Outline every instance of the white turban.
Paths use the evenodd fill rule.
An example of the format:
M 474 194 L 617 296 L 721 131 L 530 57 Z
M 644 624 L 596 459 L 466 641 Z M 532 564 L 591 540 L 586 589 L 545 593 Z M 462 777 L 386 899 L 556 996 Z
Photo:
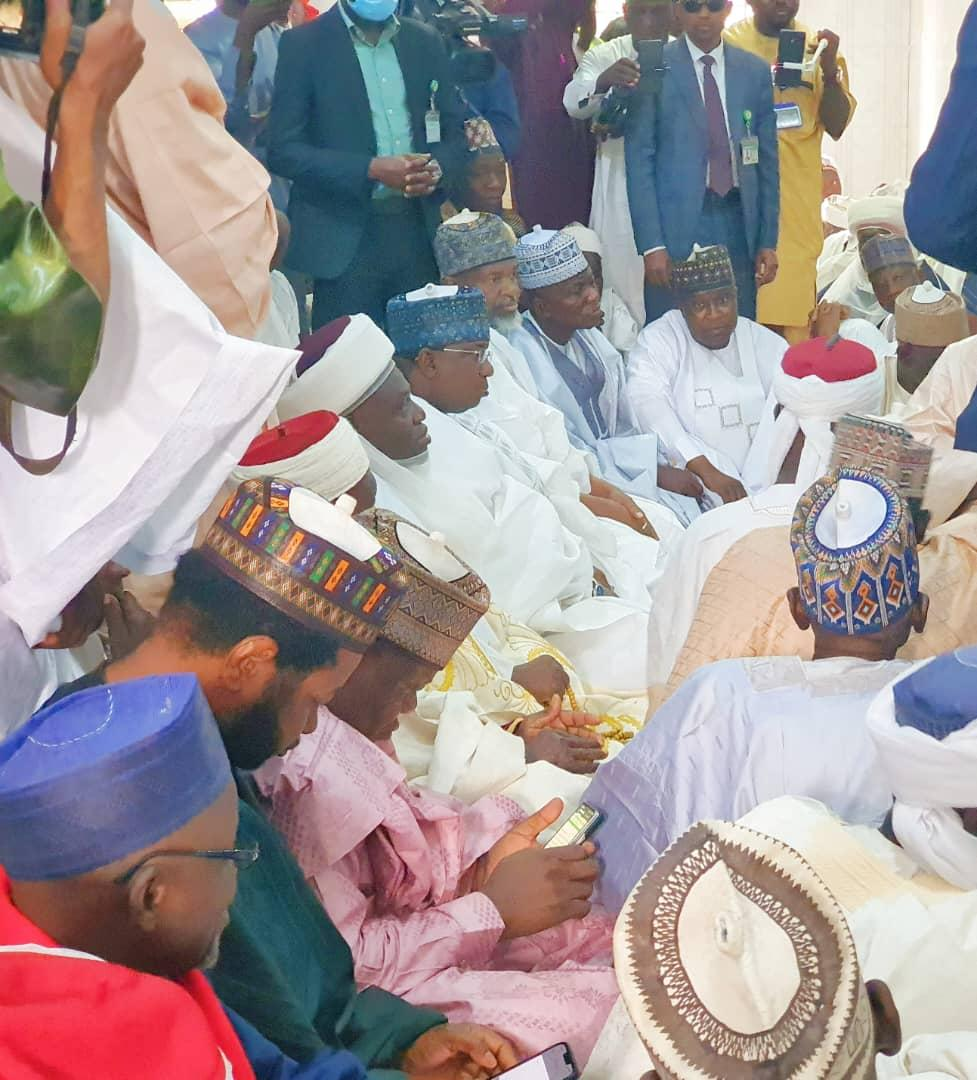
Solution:
M 578 222 L 574 222 L 564 227 L 561 231 L 575 239 L 582 253 L 592 253 L 602 258 L 604 253 L 600 237 L 594 230 Z
M 282 395 L 277 408 L 279 417 L 285 420 L 318 410 L 328 410 L 346 416 L 360 405 L 383 383 L 393 370 L 394 345 L 366 314 L 356 314 L 346 319 L 338 320 L 323 327 L 304 341 L 303 355 L 296 367 L 301 373 Z
M 902 847 L 923 868 L 964 890 L 977 890 L 977 838 L 968 833 L 956 809 L 977 808 L 977 650 L 969 647 L 920 664 L 878 694 L 867 711 L 868 727 L 895 798 L 892 820 L 893 831 Z
M 898 235 L 907 236 L 907 230 L 903 213 L 904 197 L 895 195 L 876 195 L 856 200 L 850 204 L 848 212 L 848 227 L 852 234 L 863 228 L 885 228 Z
M 841 195 L 832 195 L 822 201 L 822 221 L 833 226 L 838 229 L 845 230 L 849 228 L 849 211 L 852 201 L 851 196 Z
M 298 486 L 309 489 L 326 500 L 333 501 L 350 490 L 363 478 L 370 468 L 367 453 L 356 431 L 346 419 L 339 417 L 327 434 L 297 452 L 267 460 L 261 464 L 236 466 L 231 475 L 237 484 L 249 479 L 270 476 L 289 481 Z M 279 428 L 262 434 L 251 444 L 253 449 L 261 440 L 272 445 L 276 432 L 288 430 L 290 424 L 286 423 Z M 289 441 L 287 436 L 281 440 L 284 449 Z

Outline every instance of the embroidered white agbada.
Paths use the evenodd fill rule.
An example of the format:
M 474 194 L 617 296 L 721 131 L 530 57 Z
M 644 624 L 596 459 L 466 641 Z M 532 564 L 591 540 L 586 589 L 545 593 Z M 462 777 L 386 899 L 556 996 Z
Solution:
M 726 349 L 711 351 L 694 341 L 682 313 L 676 309 L 643 329 L 628 361 L 627 390 L 641 429 L 656 433 L 671 462 L 679 467 L 703 455 L 722 473 L 739 478 L 761 418 L 767 394 L 787 347 L 787 341 L 758 324 L 741 317 Z
M 698 671 L 658 710 L 645 727 L 616 758 L 601 767 L 583 799 L 606 815 L 602 827 L 615 843 L 602 846 L 604 869 L 596 894 L 608 910 L 618 910 L 635 884 L 660 853 L 698 820 L 735 820 L 762 802 L 788 793 L 822 800 L 850 821 L 879 826 L 892 803 L 892 792 L 864 720 L 868 706 L 882 688 L 910 666 L 903 661 L 873 662 L 847 658 L 803 662 L 794 656 L 723 661 Z
M 865 979 L 882 979 L 889 985 L 900 1013 L 905 1049 L 914 1065 L 911 1071 L 880 1072 L 880 1076 L 916 1075 L 923 1042 L 940 1047 L 926 1067 L 950 1070 L 949 1076 L 977 1076 L 977 1033 L 974 1029 L 972 1003 L 977 984 L 977 893 L 958 889 L 936 876 L 925 872 L 903 851 L 872 828 L 847 825 L 820 802 L 784 796 L 754 808 L 740 823 L 783 841 L 799 852 L 814 867 L 846 912 Z
M 603 271 L 605 282 L 618 294 L 639 326 L 645 323 L 644 282 L 644 262 L 635 245 L 627 190 L 623 136 L 598 141 L 590 226 L 600 237 L 604 246 Z M 596 83 L 601 74 L 623 57 L 637 61 L 637 53 L 630 34 L 595 46 L 584 54 L 564 94 L 564 106 L 571 117 L 589 121 L 597 115 L 605 95 L 596 93 Z M 612 317 L 604 308 L 607 319 Z
M 196 522 L 269 412 L 295 363 L 295 353 L 232 338 L 174 272 L 111 211 L 108 222 L 112 281 L 99 362 L 79 402 L 78 435 L 65 460 L 51 475 L 38 479 L 21 470 L 6 453 L 0 454 L 0 484 L 9 512 L 0 518 L 0 619 L 3 623 L 5 686 L 17 688 L 2 704 L 4 727 L 21 723 L 44 688 L 44 677 L 27 648 L 55 624 L 61 610 L 107 560 L 115 558 L 134 570 L 150 574 L 169 569 L 191 542 Z M 0 94 L 0 141 L 10 185 L 25 199 L 39 200 L 43 135 L 29 116 Z M 44 457 L 62 444 L 64 420 L 14 406 L 15 443 L 31 455 Z
M 576 446 L 587 450 L 596 457 L 602 477 L 632 495 L 662 503 L 685 525 L 699 515 L 699 509 L 694 500 L 659 488 L 657 481 L 658 466 L 664 459 L 656 432 L 640 426 L 628 392 L 626 368 L 621 354 L 599 330 L 577 331 L 566 345 L 553 341 L 545 335 L 531 315 L 525 315 L 521 326 L 508 334 L 509 343 L 521 352 L 530 370 L 537 395 L 562 413 L 571 439 Z M 590 395 L 585 404 L 567 382 L 558 364 L 580 379 L 582 396 Z

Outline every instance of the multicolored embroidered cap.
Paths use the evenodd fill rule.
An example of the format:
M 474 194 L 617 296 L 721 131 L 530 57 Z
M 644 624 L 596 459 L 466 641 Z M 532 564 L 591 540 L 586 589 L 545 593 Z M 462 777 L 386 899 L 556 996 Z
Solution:
M 442 277 L 452 277 L 482 267 L 516 258 L 516 237 L 511 227 L 499 217 L 488 213 L 465 210 L 442 223 L 436 233 L 433 245 L 435 257 Z
M 448 664 L 461 644 L 488 609 L 490 600 L 489 590 L 481 578 L 447 548 L 443 537 L 436 533 L 429 534 L 387 510 L 373 509 L 358 516 L 357 520 L 377 536 L 401 563 L 409 582 L 407 590 L 385 624 L 380 635 L 415 656 L 442 669 Z
M 480 290 L 465 287 L 429 284 L 423 288 L 391 299 L 387 305 L 387 329 L 398 356 L 413 359 L 424 348 L 437 349 L 460 342 L 489 341 L 491 331 L 484 294 Z
M 874 1075 L 875 1024 L 845 914 L 815 871 L 797 852 L 780 842 L 738 824 L 700 821 L 668 848 L 634 889 L 620 915 L 614 933 L 615 970 L 628 1014 L 657 1067 L 683 1080 L 754 1080 L 759 1074 L 808 1080 L 860 1080 Z
M 351 516 L 355 500 L 343 495 L 334 505 L 307 489 L 275 478 L 247 480 L 227 501 L 201 547 L 202 554 L 248 590 L 313 631 L 339 634 L 347 647 L 363 652 L 373 643 L 402 596 L 408 582 L 396 557 Z
M 671 274 L 671 287 L 674 292 L 685 295 L 690 295 L 727 288 L 735 288 L 736 284 L 732 263 L 727 248 L 721 245 L 702 247 L 695 245 L 688 260 L 673 262 Z
M 815 482 L 798 501 L 791 528 L 791 544 L 795 559 L 801 600 L 810 620 L 831 633 L 852 636 L 879 633 L 908 615 L 919 595 L 919 570 L 915 531 L 909 506 L 890 482 L 864 469 L 844 467 Z

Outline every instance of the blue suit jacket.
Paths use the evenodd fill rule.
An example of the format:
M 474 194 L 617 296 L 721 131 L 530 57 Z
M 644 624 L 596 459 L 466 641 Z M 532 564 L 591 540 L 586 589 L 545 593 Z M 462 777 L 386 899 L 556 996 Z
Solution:
M 665 46 L 666 71 L 659 96 L 641 94 L 630 110 L 626 138 L 627 183 L 635 238 L 639 253 L 665 246 L 673 259 L 686 259 L 692 251 L 706 190 L 708 155 L 707 117 L 688 45 L 683 37 Z M 728 120 L 751 257 L 761 249 L 777 247 L 779 218 L 779 152 L 770 68 L 758 57 L 725 43 L 725 77 Z M 752 112 L 751 132 L 759 138 L 759 165 L 743 166 L 740 145 L 747 132 L 743 113 Z
M 335 279 L 345 272 L 357 253 L 370 211 L 374 184 L 366 174 L 377 147 L 366 87 L 348 29 L 337 5 L 311 22 L 282 34 L 268 133 L 268 166 L 270 171 L 293 181 L 289 207 L 292 233 L 287 266 L 316 278 Z M 403 18 L 394 45 L 404 78 L 416 152 L 432 152 L 446 174 L 440 190 L 421 201 L 431 236 L 440 222 L 440 205 L 466 154 L 463 107 L 452 82 L 448 56 L 439 33 L 414 19 Z M 436 103 L 441 115 L 441 143 L 427 144 L 425 120 L 432 82 L 437 81 Z

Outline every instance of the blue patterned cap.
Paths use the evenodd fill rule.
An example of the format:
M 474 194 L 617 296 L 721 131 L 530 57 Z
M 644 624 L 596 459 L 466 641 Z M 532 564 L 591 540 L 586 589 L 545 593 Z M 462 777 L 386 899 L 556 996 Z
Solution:
M 495 263 L 516 259 L 516 237 L 510 226 L 499 217 L 493 214 L 464 211 L 442 223 L 437 230 L 433 244 L 435 257 L 442 277 L 451 277 Z
M 233 780 L 218 726 L 193 675 L 171 675 L 97 687 L 74 694 L 41 711 L 0 745 L 0 863 L 14 880 L 43 881 L 79 876 L 110 864 L 170 836 L 212 805 Z
M 915 265 L 916 259 L 913 247 L 909 240 L 901 236 L 885 236 L 879 235 L 869 240 L 861 247 L 861 258 L 865 271 L 870 274 L 889 267 L 904 265 Z
M 518 260 L 520 282 L 524 290 L 535 290 L 562 283 L 588 270 L 589 265 L 576 240 L 565 232 L 545 230 L 537 224 L 533 230 L 521 238 L 516 245 L 516 256 Z
M 791 543 L 796 563 L 801 600 L 810 620 L 828 632 L 852 636 L 878 633 L 908 615 L 919 594 L 919 572 L 915 533 L 909 508 L 892 484 L 866 470 L 845 466 L 811 485 L 796 506 L 791 529 Z
M 479 342 L 490 340 L 490 326 L 484 294 L 478 289 L 428 284 L 422 289 L 392 298 L 387 305 L 387 332 L 394 344 L 397 355 L 412 360 L 423 348 L 438 349 L 463 341 Z
M 912 727 L 938 740 L 964 728 L 977 719 L 977 647 L 968 647 L 941 655 L 896 683 L 893 688 L 895 722 L 900 726 Z

